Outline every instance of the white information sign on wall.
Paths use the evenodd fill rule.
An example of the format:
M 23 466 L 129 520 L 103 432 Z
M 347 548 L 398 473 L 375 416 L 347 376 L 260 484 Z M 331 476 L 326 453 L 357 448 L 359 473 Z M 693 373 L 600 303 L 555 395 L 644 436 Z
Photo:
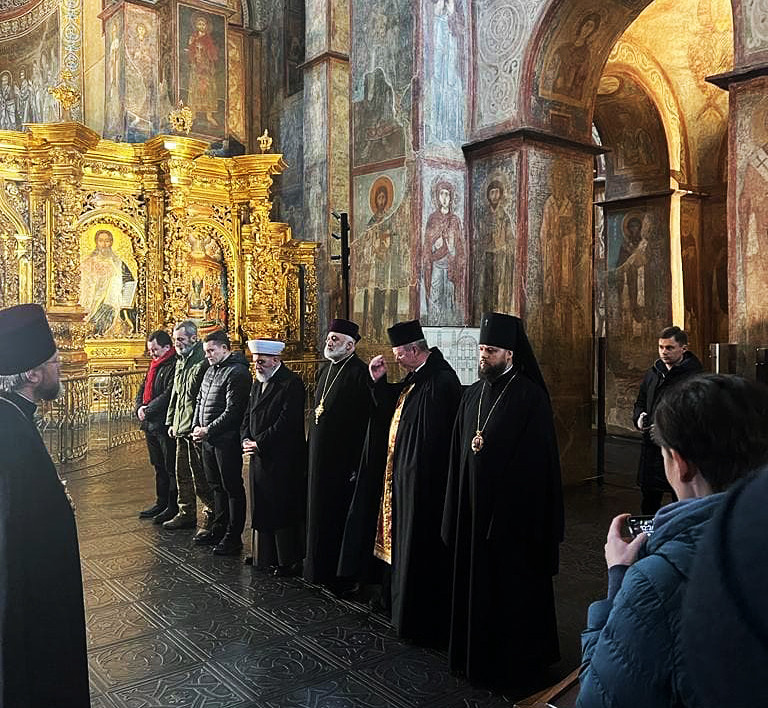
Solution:
M 465 327 L 423 327 L 425 337 L 430 347 L 438 347 L 456 372 L 463 385 L 470 385 L 478 379 L 477 372 L 477 367 L 479 328 Z

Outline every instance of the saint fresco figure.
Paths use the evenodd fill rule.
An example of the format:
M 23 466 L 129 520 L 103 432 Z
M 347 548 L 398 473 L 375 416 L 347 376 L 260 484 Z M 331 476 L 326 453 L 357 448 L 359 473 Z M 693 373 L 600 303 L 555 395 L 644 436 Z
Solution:
M 38 122 L 38 117 L 35 98 L 31 81 L 27 76 L 26 68 L 20 67 L 18 74 L 19 83 L 16 87 L 16 92 L 18 111 L 19 124 Z
M 453 212 L 455 204 L 455 187 L 450 182 L 443 180 L 438 182 L 434 189 L 435 211 L 428 217 L 424 237 L 424 281 L 427 311 L 427 320 L 430 326 L 454 325 L 462 323 L 464 318 L 464 286 L 465 248 L 461 221 Z
M 12 81 L 12 77 L 10 72 L 6 70 L 0 73 L 0 129 L 11 130 L 18 130 L 17 101 Z
M 480 304 L 478 316 L 484 312 L 513 309 L 513 285 L 515 265 L 516 238 L 510 217 L 505 208 L 506 200 L 506 192 L 504 184 L 500 179 L 491 179 L 486 188 L 487 209 L 483 211 L 483 222 L 479 226 L 481 246 L 476 256 L 475 273 L 479 284 L 478 293 Z
M 460 50 L 460 26 L 458 28 L 456 0 L 434 0 L 434 50 L 432 54 L 432 68 L 431 85 L 433 114 L 430 123 L 432 130 L 432 138 L 438 143 L 455 143 L 461 139 L 463 118 L 462 105 L 463 98 L 461 77 L 459 72 Z
M 648 260 L 648 243 L 646 231 L 644 227 L 644 218 L 636 213 L 625 220 L 623 226 L 623 239 L 616 266 L 617 287 L 620 309 L 623 317 L 627 319 L 627 324 L 631 332 L 634 328 L 634 323 L 641 323 L 645 317 L 646 293 L 646 267 Z
M 153 102 L 155 90 L 155 81 L 153 73 L 155 48 L 149 35 L 146 25 L 142 22 L 137 22 L 132 32 L 128 35 L 126 46 L 126 112 L 130 122 L 129 128 L 143 134 L 149 135 L 153 128 Z
M 582 97 L 583 86 L 592 65 L 592 54 L 590 43 L 602 20 L 601 16 L 597 13 L 589 13 L 580 20 L 576 37 L 573 42 L 567 42 L 555 50 L 553 61 L 554 78 L 551 93 L 580 101 Z
M 218 50 L 210 31 L 209 21 L 205 16 L 198 14 L 193 19 L 194 32 L 189 36 L 185 50 L 189 67 L 188 82 L 188 104 L 195 113 L 204 113 L 209 125 L 216 126 L 220 125 L 214 116 L 218 109 L 218 101 L 216 81 L 216 66 L 218 59 Z
M 113 249 L 114 238 L 111 232 L 103 228 L 94 234 L 95 249 L 81 260 L 81 294 L 80 305 L 88 312 L 86 320 L 92 327 L 92 337 L 118 336 L 133 333 L 135 329 L 133 302 L 136 286 L 136 279 L 128 266 Z

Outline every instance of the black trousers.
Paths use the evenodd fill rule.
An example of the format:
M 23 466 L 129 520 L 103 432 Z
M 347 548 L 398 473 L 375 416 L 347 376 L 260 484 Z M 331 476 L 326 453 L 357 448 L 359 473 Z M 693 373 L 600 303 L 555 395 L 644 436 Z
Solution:
M 156 502 L 159 506 L 173 510 L 177 510 L 177 487 L 175 471 L 176 441 L 164 432 L 155 432 L 145 431 L 145 435 L 150 462 L 155 469 Z
M 237 435 L 230 439 L 217 440 L 215 445 L 203 440 L 202 447 L 202 459 L 205 475 L 214 498 L 214 518 L 210 528 L 218 536 L 226 535 L 234 539 L 240 540 L 245 525 L 246 507 L 246 496 L 243 481 L 243 460 L 240 440 Z

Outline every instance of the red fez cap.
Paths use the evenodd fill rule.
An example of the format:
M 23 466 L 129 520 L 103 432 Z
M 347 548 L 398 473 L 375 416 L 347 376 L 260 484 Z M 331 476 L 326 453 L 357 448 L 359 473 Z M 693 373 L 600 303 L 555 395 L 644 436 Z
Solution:
M 360 340 L 359 327 L 356 323 L 345 319 L 332 319 L 328 327 L 328 331 L 343 334 L 352 337 L 356 342 Z
M 418 319 L 409 321 L 401 322 L 395 324 L 387 330 L 391 345 L 393 347 L 401 346 L 424 339 L 424 334 L 422 328 Z
M 0 375 L 12 375 L 31 370 L 50 359 L 56 351 L 56 345 L 43 308 L 35 304 L 24 304 L 0 310 Z

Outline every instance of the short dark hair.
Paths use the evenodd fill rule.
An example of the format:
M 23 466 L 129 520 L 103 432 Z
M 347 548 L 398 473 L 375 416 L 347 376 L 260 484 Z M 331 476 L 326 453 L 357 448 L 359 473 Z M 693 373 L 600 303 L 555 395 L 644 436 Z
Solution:
M 222 345 L 227 347 L 228 349 L 232 347 L 228 336 L 225 331 L 221 330 L 217 330 L 212 332 L 205 336 L 204 342 L 217 342 Z
M 687 462 L 694 464 L 715 492 L 723 491 L 735 481 L 768 462 L 768 387 L 737 376 L 717 374 L 709 374 L 689 378 L 669 390 L 659 403 L 654 414 L 653 440 L 662 447 L 675 450 Z
M 163 330 L 156 330 L 147 337 L 147 341 L 150 342 L 154 341 L 162 347 L 168 346 L 172 346 L 173 343 L 168 333 Z
M 677 326 L 670 326 L 663 329 L 659 335 L 658 339 L 666 339 L 673 338 L 676 342 L 682 346 L 688 346 L 688 337 L 687 333 Z

